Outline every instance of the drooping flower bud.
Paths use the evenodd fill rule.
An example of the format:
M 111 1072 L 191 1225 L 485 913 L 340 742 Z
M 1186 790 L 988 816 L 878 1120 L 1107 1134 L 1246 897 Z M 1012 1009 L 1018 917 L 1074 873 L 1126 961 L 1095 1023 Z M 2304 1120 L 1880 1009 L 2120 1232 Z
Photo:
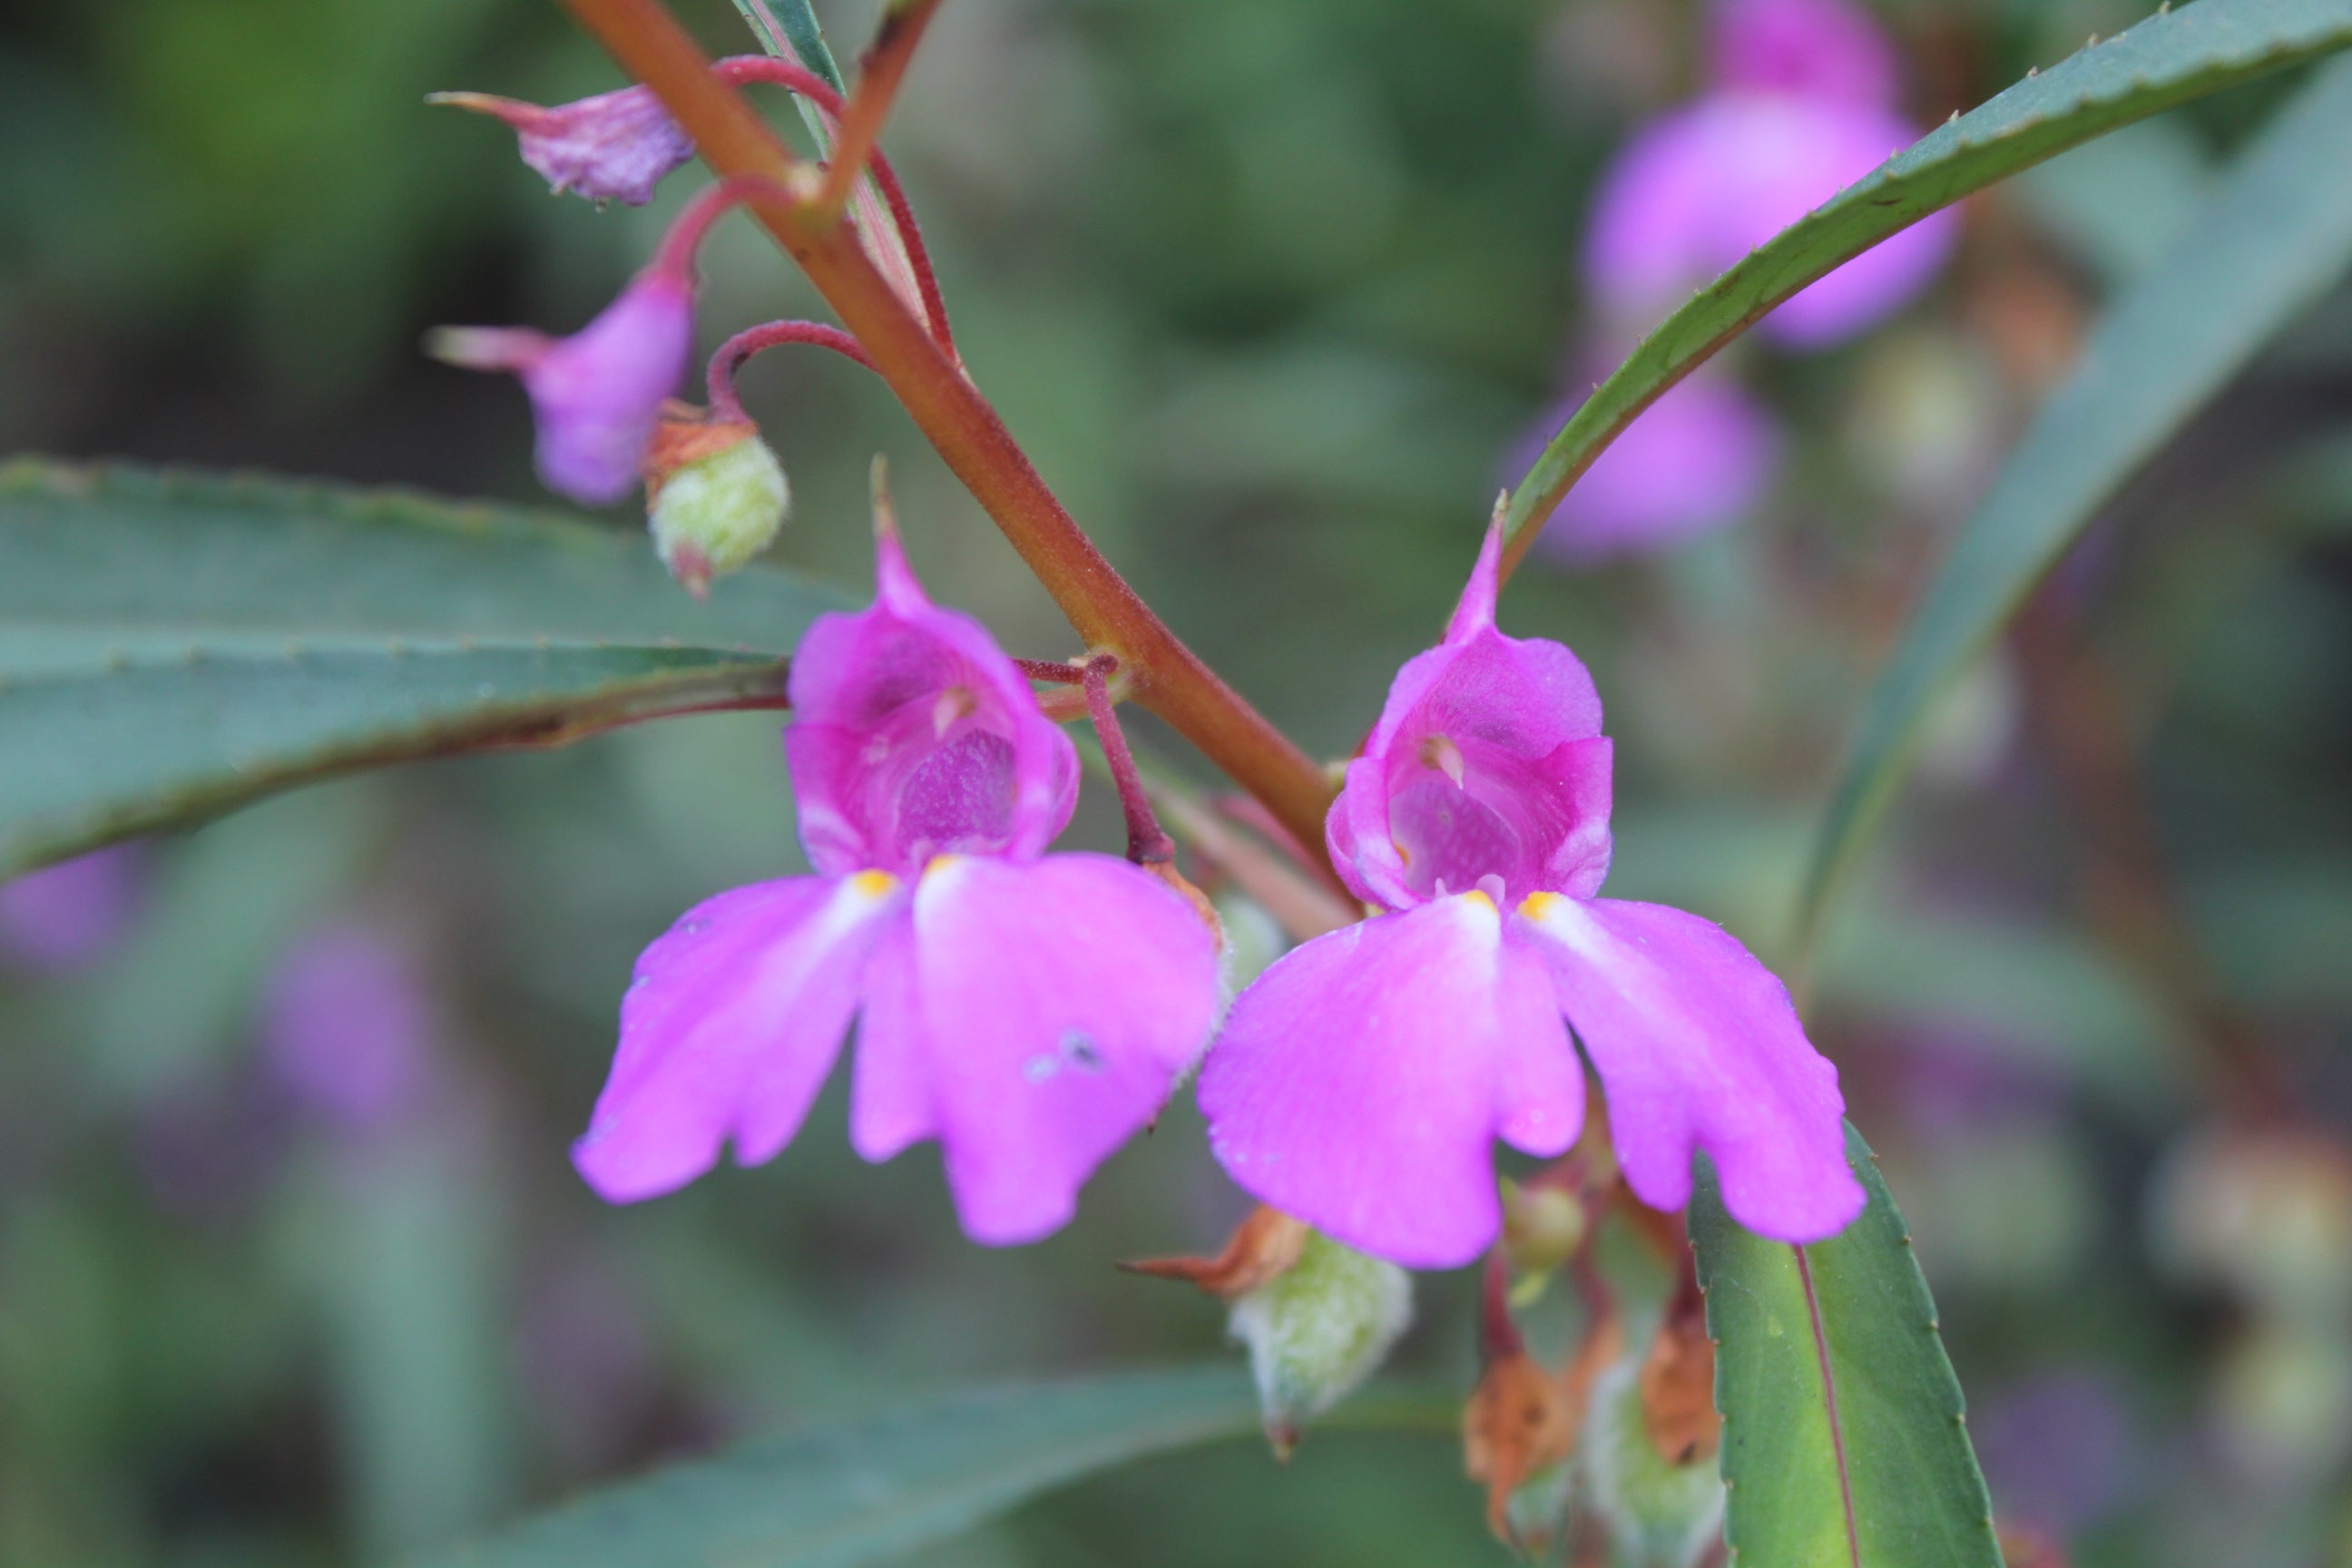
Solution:
M 646 449 L 644 466 L 651 531 L 656 550 L 673 577 L 698 599 L 706 596 L 711 581 L 740 569 L 773 541 L 790 512 L 790 488 L 784 470 L 752 423 L 673 403 L 667 405 Z
M 1651 1435 L 1650 1415 L 1643 1395 L 1644 1355 L 1629 1355 L 1600 1374 L 1593 1384 L 1591 1410 L 1580 1450 L 1580 1493 L 1609 1533 L 1615 1561 L 1649 1568 L 1693 1568 L 1718 1536 L 1727 1496 L 1713 1454 L 1679 1462 L 1662 1453 Z
M 427 353 L 466 369 L 511 372 L 520 376 L 534 409 L 538 473 L 550 489 L 588 505 L 616 501 L 633 487 L 659 411 L 684 374 L 692 342 L 694 290 L 688 270 L 658 261 L 641 271 L 608 307 L 578 332 L 560 340 L 521 328 L 441 328 L 427 336 Z
M 1296 1264 L 1234 1300 L 1229 1325 L 1233 1337 L 1247 1345 L 1259 1392 L 1265 1432 L 1277 1457 L 1286 1458 L 1298 1443 L 1306 1423 L 1332 1407 L 1378 1369 L 1412 1319 L 1412 1277 L 1402 1268 L 1307 1230 Z
M 518 131 L 521 160 L 548 180 L 555 194 L 573 192 L 593 200 L 615 200 L 633 206 L 646 204 L 659 180 L 694 156 L 693 142 L 649 88 L 635 86 L 547 108 L 516 100 L 469 91 L 429 94 L 427 103 L 453 105 L 498 118 Z
M 1411 1279 L 1403 1269 L 1333 1242 L 1295 1217 L 1261 1205 L 1241 1222 L 1218 1256 L 1155 1259 L 1121 1265 L 1131 1271 L 1187 1281 L 1231 1304 L 1230 1332 L 1248 1347 L 1260 1395 L 1265 1433 L 1278 1458 L 1287 1458 L 1307 1421 L 1328 1409 L 1376 1370 L 1412 1319 Z

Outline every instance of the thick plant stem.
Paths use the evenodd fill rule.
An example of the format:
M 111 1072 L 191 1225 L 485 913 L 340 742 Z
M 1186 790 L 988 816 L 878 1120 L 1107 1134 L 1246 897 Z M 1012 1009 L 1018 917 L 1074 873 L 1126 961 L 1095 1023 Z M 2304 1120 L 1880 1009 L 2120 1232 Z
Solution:
M 1331 788 L 1316 764 L 1228 688 L 1156 616 L 1102 556 L 1045 484 L 991 406 L 875 268 L 845 224 L 816 215 L 806 202 L 765 192 L 751 199 L 751 210 L 822 292 L 949 467 L 991 515 L 1089 647 L 1115 653 L 1133 683 L 1134 695 L 1261 801 L 1301 843 L 1320 848 Z M 737 92 L 710 75 L 709 63 L 659 0 L 564 0 L 569 8 L 628 72 L 655 90 L 721 176 L 760 175 L 794 190 L 811 186 L 814 171 L 798 166 Z

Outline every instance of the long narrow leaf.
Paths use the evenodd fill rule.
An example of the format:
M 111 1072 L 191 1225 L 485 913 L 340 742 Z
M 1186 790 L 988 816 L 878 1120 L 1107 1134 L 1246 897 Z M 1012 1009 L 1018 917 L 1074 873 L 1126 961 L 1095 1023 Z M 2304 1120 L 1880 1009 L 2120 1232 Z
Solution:
M 717 1458 L 682 1465 L 592 1496 L 454 1555 L 438 1568 L 851 1568 L 950 1537 L 1049 1489 L 1142 1458 L 1258 1431 L 1259 1411 L 1246 1375 L 1234 1365 L 976 1389 L 927 1404 L 748 1445 Z M 1373 1390 L 1341 1409 L 1339 1425 L 1451 1428 L 1448 1405 Z
M 0 467 L 0 877 L 138 831 L 191 822 L 309 779 L 383 763 L 500 746 L 552 744 L 632 720 L 713 707 L 781 702 L 783 657 L 810 620 L 841 596 L 780 573 L 754 572 L 719 585 L 709 605 L 697 605 L 669 581 L 641 540 L 573 521 L 382 492 L 19 461 Z
M 2260 74 L 2352 45 L 2352 0 L 2202 0 L 2151 16 L 2125 33 L 2084 49 L 1932 132 L 1753 252 L 1668 318 L 1572 415 L 1513 494 L 1507 515 L 1506 564 L 1517 563 L 1570 485 L 1641 411 L 1727 342 L 1801 289 L 1927 215 L 2085 140 Z
M 1703 1163 L 1688 1216 L 1711 1332 L 1717 1343 L 1716 1401 L 1724 1419 L 1720 1464 L 1728 1490 L 1726 1536 L 1739 1568 L 2001 1568 L 1986 1489 L 1966 1434 L 1962 1394 L 1941 1344 L 1934 1304 L 1913 1254 L 1909 1235 L 1866 1146 L 1849 1125 L 1848 1159 L 1870 1194 L 1867 1209 L 1840 1236 L 1801 1248 L 1751 1235 L 1728 1217 L 1712 1169 Z
M 1923 712 L 1940 689 L 1991 639 L 2033 584 L 2140 466 L 2297 315 L 2352 268 L 2352 59 L 2333 64 L 2307 86 L 2242 156 L 2189 224 L 2186 237 L 2106 312 L 2068 381 L 2051 397 L 1958 541 L 1869 699 L 1809 865 L 1800 918 L 1801 942 L 1810 946 L 1835 889 L 1899 781 Z

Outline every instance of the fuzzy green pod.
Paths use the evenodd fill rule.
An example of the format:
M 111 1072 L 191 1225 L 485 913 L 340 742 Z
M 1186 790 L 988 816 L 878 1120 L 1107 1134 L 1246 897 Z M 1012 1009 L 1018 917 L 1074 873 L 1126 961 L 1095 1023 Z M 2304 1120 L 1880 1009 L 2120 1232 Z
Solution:
M 741 569 L 776 538 L 789 512 L 790 489 L 784 470 L 772 449 L 745 425 L 737 439 L 691 458 L 663 476 L 650 497 L 650 528 L 656 550 L 673 576 L 698 597 L 705 595 L 712 580 Z
M 1692 1568 L 1718 1536 L 1726 1502 L 1725 1488 L 1713 1455 L 1677 1465 L 1660 1453 L 1649 1432 L 1641 1387 L 1641 1354 L 1623 1357 L 1597 1379 L 1577 1460 L 1581 1472 L 1580 1492 L 1605 1527 L 1617 1568 Z
M 1309 1230 L 1295 1264 L 1266 1283 L 1234 1300 L 1229 1331 L 1249 1349 L 1268 1440 L 1285 1457 L 1296 1445 L 1305 1424 L 1337 1403 L 1377 1370 L 1412 1320 L 1412 1279 L 1404 1269 Z

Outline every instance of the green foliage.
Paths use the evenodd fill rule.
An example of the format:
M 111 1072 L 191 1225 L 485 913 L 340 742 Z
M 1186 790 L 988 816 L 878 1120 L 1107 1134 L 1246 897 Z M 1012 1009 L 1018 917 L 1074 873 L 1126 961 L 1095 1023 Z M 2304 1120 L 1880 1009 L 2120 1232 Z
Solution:
M 1717 349 L 1805 286 L 1931 212 L 2084 141 L 2257 75 L 2352 45 L 2352 0 L 2204 0 L 2177 11 L 2162 12 L 2114 38 L 2095 44 L 1932 132 L 1756 250 L 1673 314 L 1584 402 L 1554 437 L 1511 498 L 1506 525 L 1514 544 L 1549 518 L 1555 500 L 1643 409 Z M 2340 137 L 2315 142 L 2313 157 L 2340 156 Z
M 380 493 L 17 463 L 0 468 L 0 750 L 11 762 L 0 783 L 0 875 L 57 858 L 130 833 L 194 821 L 289 785 L 351 768 L 492 747 L 551 744 L 642 717 L 780 697 L 782 654 L 835 595 L 779 573 L 745 573 L 698 607 L 673 585 L 641 542 L 564 521 Z
M 1135 1458 L 1255 1431 L 1258 1412 L 1247 1379 L 1237 1367 L 1223 1366 L 993 1387 L 749 1445 L 713 1459 L 675 1467 L 635 1483 L 602 1492 L 446 1559 L 446 1568 L 674 1568 L 724 1563 L 732 1568 L 843 1568 L 938 1542 L 1053 1487 Z
M 1751 1235 L 1728 1217 L 1712 1168 L 1703 1159 L 1688 1219 L 1717 1352 L 1716 1402 L 1724 1417 L 1721 1472 L 1729 1489 L 1726 1533 L 1739 1568 L 2000 1568 L 1989 1498 L 1965 1431 L 1963 1397 L 1938 1336 L 1936 1309 L 1914 1257 L 1909 1234 L 1860 1134 L 1847 1128 L 1848 1159 L 1870 1194 L 1865 1211 L 1837 1237 L 1801 1248 Z
M 2070 378 L 2051 398 L 1960 536 L 1869 699 L 1808 869 L 1801 921 L 1810 940 L 1853 857 L 1894 792 L 1930 700 L 1994 636 L 2036 581 L 2149 457 L 2244 368 L 2254 354 L 2352 268 L 2352 181 L 2346 178 L 2346 148 L 2352 143 L 2352 61 L 2330 66 L 2286 107 L 2190 220 L 2181 240 L 2110 308 Z

